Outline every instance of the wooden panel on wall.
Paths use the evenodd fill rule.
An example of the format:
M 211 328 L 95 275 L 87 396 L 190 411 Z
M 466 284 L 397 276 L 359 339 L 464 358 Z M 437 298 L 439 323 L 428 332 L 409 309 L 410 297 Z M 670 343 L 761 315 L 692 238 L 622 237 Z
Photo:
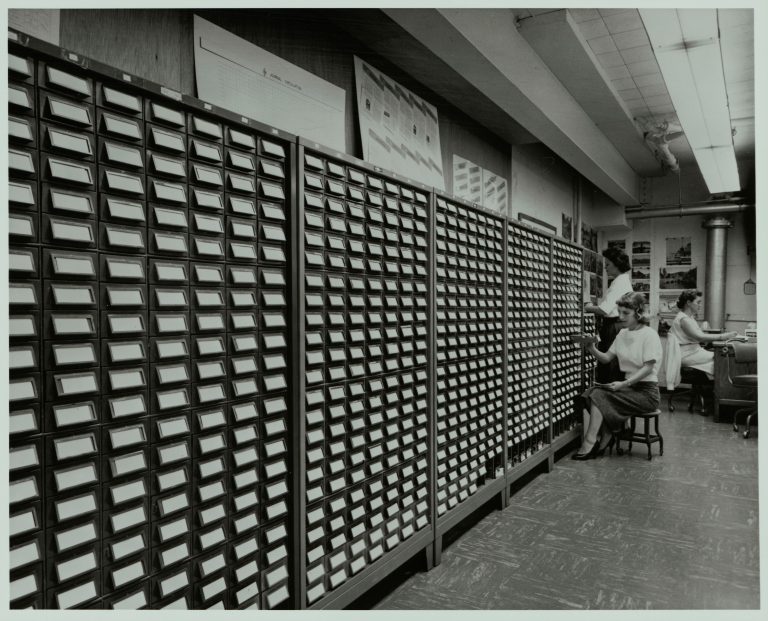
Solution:
M 193 60 L 182 44 L 182 20 L 184 12 L 176 10 L 150 10 L 136 9 L 102 10 L 69 9 L 61 11 L 61 46 L 135 75 L 183 92 L 191 92 L 182 88 L 182 66 L 192 64 Z
M 61 21 L 61 46 L 189 95 L 196 95 L 194 70 L 193 15 L 197 15 L 346 90 L 345 145 L 348 154 L 361 158 L 362 150 L 357 119 L 353 56 L 358 55 L 422 98 L 438 107 L 446 191 L 452 192 L 452 160 L 455 153 L 505 178 L 510 183 L 511 154 L 507 144 L 389 62 L 372 52 L 365 45 L 341 29 L 328 18 L 329 10 L 254 9 L 250 10 L 63 10 Z

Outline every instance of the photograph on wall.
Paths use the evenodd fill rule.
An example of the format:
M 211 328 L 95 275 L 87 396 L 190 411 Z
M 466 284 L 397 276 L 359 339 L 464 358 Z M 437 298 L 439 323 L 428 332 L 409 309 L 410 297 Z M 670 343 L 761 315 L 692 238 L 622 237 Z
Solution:
M 666 263 L 668 266 L 677 265 L 691 265 L 691 237 L 668 237 L 666 240 Z
M 659 299 L 658 310 L 659 314 L 668 315 L 676 315 L 679 309 L 677 307 L 677 301 L 679 294 L 666 292 L 667 293 L 659 293 Z
M 599 299 L 602 295 L 602 278 L 595 274 L 590 274 L 590 295 Z
M 573 232 L 572 231 L 572 217 L 567 215 L 564 212 L 562 215 L 562 237 L 567 241 L 571 241 Z
M 622 251 L 626 251 L 626 240 L 608 240 L 607 243 L 607 248 L 611 248 L 615 247 L 621 249 Z
M 596 240 L 597 238 L 596 233 L 593 232 L 592 228 L 588 226 L 582 222 L 581 231 L 581 244 L 583 247 L 593 251 L 593 252 L 597 250 L 596 245 Z
M 650 254 L 633 254 L 631 263 L 633 267 L 644 267 L 650 269 Z
M 634 241 L 632 245 L 632 254 L 649 254 L 651 251 L 651 245 L 650 241 Z
M 650 292 L 650 280 L 632 280 L 632 287 L 635 292 L 642 292 L 646 293 Z
M 633 265 L 631 273 L 631 278 L 634 280 L 650 280 L 650 276 L 651 272 L 649 267 L 641 267 Z
M 697 267 L 672 267 L 668 266 L 659 268 L 659 289 L 683 289 L 696 288 L 697 284 Z

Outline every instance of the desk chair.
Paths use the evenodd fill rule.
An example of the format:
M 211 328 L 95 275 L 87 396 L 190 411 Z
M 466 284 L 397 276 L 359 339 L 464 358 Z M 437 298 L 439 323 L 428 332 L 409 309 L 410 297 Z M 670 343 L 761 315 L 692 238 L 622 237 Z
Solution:
M 713 381 L 709 379 L 704 371 L 684 366 L 680 368 L 681 384 L 691 385 L 689 389 L 676 389 L 668 394 L 668 410 L 673 413 L 675 409 L 673 401 L 674 398 L 689 393 L 688 411 L 692 413 L 697 407 L 701 414 L 706 415 L 702 388 L 714 385 Z
M 706 415 L 702 394 L 702 388 L 706 386 L 712 386 L 713 383 L 704 372 L 682 364 L 681 347 L 675 334 L 671 332 L 667 336 L 667 345 L 665 353 L 665 365 L 666 385 L 668 393 L 668 410 L 673 413 L 675 409 L 673 400 L 677 396 L 689 393 L 690 397 L 688 407 L 688 412 L 693 412 L 696 407 L 702 415 Z M 677 388 L 681 385 L 689 385 L 691 388 Z
M 733 375 L 730 363 L 731 356 L 729 354 L 726 359 L 728 379 L 732 386 L 742 388 L 750 389 L 755 396 L 754 400 L 743 400 L 738 403 L 743 406 L 734 413 L 733 431 L 738 432 L 738 415 L 742 412 L 747 413 L 745 424 L 746 427 L 743 433 L 743 438 L 748 438 L 750 434 L 750 425 L 754 417 L 757 417 L 757 398 L 755 392 L 757 389 L 757 374 L 749 374 Z M 757 363 L 757 343 L 745 343 L 738 341 L 728 341 L 734 352 L 734 363 Z

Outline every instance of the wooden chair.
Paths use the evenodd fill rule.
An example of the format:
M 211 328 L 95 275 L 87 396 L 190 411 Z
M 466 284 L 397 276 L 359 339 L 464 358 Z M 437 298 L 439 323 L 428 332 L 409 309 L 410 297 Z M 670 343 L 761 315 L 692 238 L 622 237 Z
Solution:
M 631 416 L 631 427 L 615 434 L 615 441 L 616 451 L 618 455 L 622 455 L 624 451 L 620 446 L 620 441 L 625 439 L 629 443 L 627 453 L 631 453 L 633 441 L 646 444 L 648 453 L 648 460 L 652 459 L 651 445 L 655 443 L 659 443 L 659 456 L 663 455 L 663 438 L 659 431 L 659 425 L 658 418 L 661 413 L 658 409 L 653 412 L 638 414 Z M 638 431 L 636 428 L 637 419 L 643 419 L 643 431 Z M 653 420 L 654 430 L 653 434 L 650 431 L 650 424 Z

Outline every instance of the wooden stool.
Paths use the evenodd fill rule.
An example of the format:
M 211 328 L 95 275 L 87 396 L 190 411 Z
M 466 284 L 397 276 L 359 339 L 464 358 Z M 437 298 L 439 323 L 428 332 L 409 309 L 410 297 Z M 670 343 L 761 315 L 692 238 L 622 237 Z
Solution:
M 663 438 L 659 432 L 658 416 L 662 413 L 658 410 L 648 413 L 638 414 L 631 416 L 631 427 L 616 434 L 616 451 L 618 455 L 623 454 L 623 449 L 620 448 L 620 440 L 627 440 L 629 444 L 627 452 L 631 452 L 633 442 L 643 443 L 647 445 L 648 455 L 648 460 L 652 459 L 651 445 L 656 442 L 659 442 L 660 456 L 663 455 Z M 641 418 L 644 423 L 644 428 L 642 432 L 636 431 L 636 419 Z M 654 433 L 650 434 L 650 421 L 653 420 L 654 426 Z

